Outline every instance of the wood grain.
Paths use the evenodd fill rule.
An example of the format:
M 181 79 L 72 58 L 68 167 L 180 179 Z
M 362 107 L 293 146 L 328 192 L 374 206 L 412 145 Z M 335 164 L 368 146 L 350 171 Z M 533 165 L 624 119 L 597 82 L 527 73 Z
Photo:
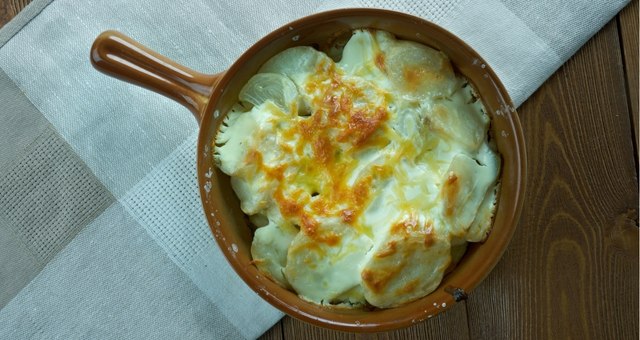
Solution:
M 471 296 L 467 303 L 471 337 L 479 339 L 638 339 L 638 186 L 630 124 L 617 28 L 614 20 L 593 38 L 534 94 L 519 110 L 525 132 L 529 163 L 528 186 L 522 218 L 512 241 L 501 261 L 488 278 Z
M 303 339 L 307 340 L 326 339 L 375 339 L 396 340 L 413 339 L 460 340 L 469 339 L 465 303 L 458 303 L 455 307 L 433 318 L 404 329 L 394 331 L 369 334 L 355 334 L 333 331 L 309 325 L 287 316 L 283 321 L 284 339 Z
M 283 320 L 282 320 L 277 323 L 260 337 L 261 340 L 280 340 L 284 339 L 283 328 L 282 323 L 283 325 Z
M 0 28 L 3 26 L 14 17 L 32 1 L 30 0 L 4 0 L 0 2 Z
M 638 63 L 639 53 L 639 0 L 633 0 L 628 6 L 619 13 L 618 20 L 623 54 L 624 64 L 628 90 L 629 102 L 633 119 L 633 124 L 635 137 L 636 153 L 640 152 L 638 146 L 640 139 L 638 128 L 640 123 L 638 114 L 639 98 L 639 67 Z

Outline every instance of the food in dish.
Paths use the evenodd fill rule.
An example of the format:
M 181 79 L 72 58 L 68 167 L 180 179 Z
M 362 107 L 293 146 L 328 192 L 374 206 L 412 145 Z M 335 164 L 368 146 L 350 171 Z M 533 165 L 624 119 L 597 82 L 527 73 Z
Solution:
M 488 134 L 490 120 L 470 83 L 455 72 L 446 54 L 415 42 L 400 40 L 384 30 L 356 30 L 344 47 L 340 60 L 335 61 L 322 52 L 307 46 L 293 47 L 278 54 L 265 63 L 240 91 L 238 104 L 227 114 L 215 140 L 214 156 L 220 169 L 229 176 L 242 208 L 256 227 L 251 250 L 255 265 L 277 283 L 294 291 L 302 298 L 322 305 L 393 307 L 418 299 L 436 289 L 446 272 L 463 255 L 467 242 L 482 242 L 490 231 L 499 185 L 500 159 Z

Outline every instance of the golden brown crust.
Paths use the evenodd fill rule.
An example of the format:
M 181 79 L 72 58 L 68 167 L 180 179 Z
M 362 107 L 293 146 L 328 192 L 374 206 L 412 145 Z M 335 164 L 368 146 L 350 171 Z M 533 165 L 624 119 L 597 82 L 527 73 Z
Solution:
M 454 214 L 457 203 L 458 195 L 460 191 L 460 182 L 458 177 L 454 172 L 450 172 L 447 177 L 442 189 L 442 194 L 445 206 L 444 215 L 448 217 L 452 216 Z

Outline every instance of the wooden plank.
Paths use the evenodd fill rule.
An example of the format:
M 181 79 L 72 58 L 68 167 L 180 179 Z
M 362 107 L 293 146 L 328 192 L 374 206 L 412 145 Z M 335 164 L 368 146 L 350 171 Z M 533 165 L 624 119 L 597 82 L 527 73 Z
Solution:
M 283 322 L 282 320 L 277 323 L 270 329 L 262 335 L 259 339 L 264 340 L 280 340 L 284 339 L 283 330 Z
M 19 13 L 19 12 L 31 2 L 31 0 L 0 0 L 0 28 L 3 26 Z
M 471 338 L 479 339 L 638 339 L 638 185 L 617 27 L 615 20 L 607 25 L 556 73 L 519 110 L 527 141 L 528 161 L 528 188 L 525 206 L 517 231 L 501 261 L 483 284 L 472 293 L 467 303 Z
M 633 125 L 635 134 L 636 152 L 640 152 L 638 145 L 640 138 L 638 129 L 640 123 L 638 114 L 639 98 L 639 25 L 639 9 L 638 0 L 633 0 L 628 6 L 619 13 L 618 18 L 621 41 L 622 45 L 623 57 L 626 73 L 627 86 L 629 98 L 629 102 L 633 119 Z
M 469 339 L 466 315 L 465 303 L 459 303 L 448 311 L 433 318 L 404 329 L 394 331 L 369 334 L 357 334 L 334 331 L 313 326 L 287 316 L 283 321 L 284 335 L 284 339 L 303 339 L 307 340 L 324 339 L 377 339 L 394 340 L 415 339 L 458 340 Z
M 11 12 L 9 8 L 9 2 L 7 1 L 0 1 L 0 28 L 6 24 L 9 20 L 15 16 Z

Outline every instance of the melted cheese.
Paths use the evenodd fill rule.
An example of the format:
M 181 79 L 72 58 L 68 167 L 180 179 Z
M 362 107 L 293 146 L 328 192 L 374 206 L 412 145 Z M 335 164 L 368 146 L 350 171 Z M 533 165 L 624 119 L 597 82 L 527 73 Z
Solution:
M 256 266 L 275 281 L 296 291 L 302 298 L 321 304 L 371 305 L 384 308 L 396 306 L 421 297 L 436 289 L 448 267 L 459 258 L 467 241 L 482 241 L 488 234 L 495 205 L 500 159 L 487 138 L 489 119 L 467 82 L 455 74 L 449 60 L 443 53 L 413 42 L 397 40 L 388 32 L 357 29 L 344 48 L 341 61 L 336 62 L 311 47 L 293 47 L 271 58 L 240 92 L 239 104 L 227 115 L 215 141 L 214 155 L 221 170 L 231 176 L 231 184 L 241 202 L 241 209 L 255 221 L 262 221 L 255 233 L 251 251 Z

